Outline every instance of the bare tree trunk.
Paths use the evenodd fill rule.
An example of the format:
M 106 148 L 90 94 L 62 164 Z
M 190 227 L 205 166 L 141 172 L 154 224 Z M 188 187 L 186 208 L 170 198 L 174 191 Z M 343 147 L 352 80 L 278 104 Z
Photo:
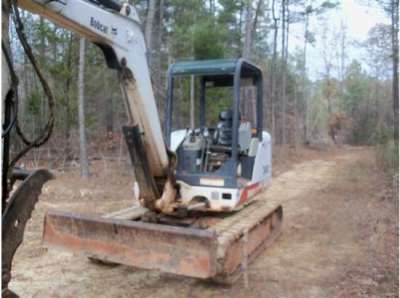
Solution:
M 346 54 L 347 50 L 346 45 L 346 27 L 343 21 L 341 21 L 341 25 L 340 30 L 341 28 L 340 39 L 340 95 L 343 96 L 344 90 L 345 69 L 346 59 Z
M 163 75 L 162 64 L 162 53 L 161 55 L 163 36 L 164 4 L 164 0 L 149 0 L 144 31 L 147 49 L 147 55 L 153 86 L 161 121 L 164 117 L 163 112 L 164 112 L 163 105 L 166 91 L 162 79 Z
M 190 125 L 191 129 L 195 130 L 195 76 L 193 75 L 191 75 L 190 86 Z
M 298 122 L 299 124 L 298 117 L 298 87 L 297 80 L 295 77 L 294 90 L 294 119 L 293 142 L 295 150 L 297 150 L 298 144 Z
M 244 58 L 250 58 L 251 56 L 252 36 L 253 36 L 252 32 L 253 24 L 253 13 L 252 0 L 248 0 L 246 8 L 245 30 L 244 42 L 243 47 L 243 52 L 242 54 Z
M 46 53 L 45 36 L 44 31 L 45 23 L 43 17 L 40 17 L 39 22 L 40 29 L 39 34 L 40 34 L 39 39 L 39 52 L 38 50 L 39 58 L 38 60 L 40 64 L 41 63 L 43 68 L 45 68 L 46 60 Z M 40 112 L 40 116 L 39 125 L 42 126 L 45 124 L 47 117 L 47 103 L 44 96 L 41 96 Z M 53 42 L 56 48 L 57 43 L 56 39 Z M 39 90 L 41 89 L 36 89 Z
M 290 99 L 288 94 L 286 92 L 285 101 L 285 106 L 287 110 L 285 110 L 285 116 L 284 123 L 288 126 L 285 132 L 285 136 L 287 142 L 291 148 L 297 149 L 297 142 L 298 138 L 297 134 L 298 120 L 298 106 L 297 89 L 297 85 L 295 82 L 294 87 L 294 91 L 293 98 Z M 286 28 L 285 61 L 285 69 L 286 73 L 285 80 L 285 86 L 287 87 L 287 74 L 289 51 L 289 45 L 290 23 L 291 18 L 290 15 L 290 1 L 286 0 Z M 287 120 L 287 115 L 290 115 L 289 120 Z
M 103 76 L 103 82 L 106 92 L 104 92 L 103 102 L 105 107 L 109 107 L 103 110 L 103 123 L 105 128 L 105 132 L 108 134 L 113 132 L 114 130 L 114 95 L 112 91 L 111 92 L 110 87 L 109 80 L 110 82 L 109 76 Z
M 65 97 L 65 114 L 64 133 L 64 137 L 66 142 L 64 151 L 65 157 L 68 161 L 72 157 L 72 153 L 70 140 L 71 118 L 71 106 L 70 95 L 72 76 L 69 75 L 65 81 L 64 89 Z M 68 45 L 67 66 L 68 70 L 72 68 L 73 54 L 73 49 L 74 37 L 71 32 L 69 39 Z
M 256 27 L 257 22 L 261 11 L 263 0 L 258 0 L 256 7 L 255 13 L 254 15 L 253 1 L 249 0 L 246 7 L 245 30 L 244 41 L 243 46 L 242 57 L 246 59 L 251 59 Z M 243 87 L 241 91 L 241 111 L 247 120 L 251 122 L 254 127 L 256 122 L 256 101 L 257 101 L 254 87 Z
M 397 141 L 399 137 L 398 133 L 399 125 L 399 42 L 398 38 L 399 30 L 399 0 L 392 0 L 391 10 L 392 14 L 391 16 L 392 20 L 392 35 L 393 69 L 393 101 L 394 123 L 394 137 Z
M 241 30 L 243 23 L 243 12 L 244 4 L 243 0 L 241 0 L 240 3 L 239 17 L 238 30 L 239 34 L 237 36 L 237 56 L 241 57 L 240 56 L 242 53 L 242 49 L 240 45 L 241 45 Z
M 210 12 L 212 15 L 213 17 L 215 14 L 215 9 L 216 11 L 215 4 L 215 0 L 209 0 Z
M 148 9 L 146 18 L 145 29 L 144 29 L 146 45 L 147 45 L 148 55 L 148 61 L 151 68 L 152 63 L 153 47 L 153 27 L 156 10 L 156 6 L 157 0 L 149 0 L 148 3 Z
M 84 88 L 85 80 L 84 82 L 85 62 L 85 39 L 81 37 L 80 41 L 79 64 L 78 89 L 78 99 L 79 121 L 80 148 L 80 154 L 81 176 L 84 177 L 89 177 L 90 173 L 89 172 L 89 165 L 88 161 L 86 140 L 85 127 L 85 123 L 84 100 Z
M 331 51 L 329 38 L 330 32 L 328 32 L 328 27 L 324 26 L 321 38 L 323 47 L 322 52 L 322 57 L 324 65 L 324 71 L 323 75 L 324 79 L 323 86 L 323 95 L 327 101 L 328 119 L 332 119 L 333 110 L 332 103 L 332 84 L 331 71 L 333 66 L 332 61 L 332 55 Z
M 157 25 L 155 34 L 157 38 L 157 40 L 154 46 L 154 49 L 156 53 L 156 60 L 153 64 L 156 72 L 154 82 L 158 90 L 161 90 L 158 92 L 158 109 L 160 114 L 160 118 L 163 124 L 164 118 L 164 105 L 166 94 L 166 85 L 163 80 L 163 74 L 164 72 L 162 68 L 163 62 L 162 46 L 163 42 L 164 14 L 164 0 L 159 0 Z
M 44 62 L 46 58 L 45 59 L 46 54 L 45 49 L 45 41 L 44 26 L 45 26 L 43 17 L 40 17 L 39 21 L 40 33 L 40 44 L 39 48 L 40 62 Z
M 309 126 L 310 118 L 309 120 L 310 114 L 309 99 L 308 97 L 306 84 L 307 68 L 307 54 L 308 32 L 308 25 L 309 17 L 307 12 L 307 8 L 305 8 L 305 26 L 304 39 L 303 60 L 304 66 L 303 64 L 303 68 L 302 87 L 303 99 L 305 103 L 305 107 L 304 128 L 304 136 L 305 142 L 308 142 L 309 138 Z
M 287 103 L 286 84 L 286 80 L 287 72 L 286 74 L 287 63 L 287 59 L 286 55 L 287 47 L 286 43 L 287 39 L 286 34 L 287 34 L 286 23 L 286 11 L 287 1 L 282 0 L 282 18 L 281 22 L 282 26 L 282 42 L 281 40 L 282 53 L 281 82 L 281 97 L 282 101 L 281 106 L 281 143 L 285 145 L 287 141 L 286 132 L 286 109 Z
M 275 4 L 276 0 L 272 0 L 272 13 L 274 33 L 273 44 L 273 53 L 271 71 L 271 92 L 272 114 L 272 130 L 274 138 L 274 142 L 273 142 L 275 145 L 278 137 L 276 121 L 276 114 L 278 98 L 277 94 L 276 81 L 276 75 L 277 53 L 277 46 L 278 24 L 278 18 L 276 17 L 275 8 Z
M 253 0 L 248 0 L 246 5 L 245 26 L 244 35 L 244 39 L 242 53 L 242 57 L 246 59 L 250 59 L 251 57 L 253 38 L 253 23 L 254 25 L 253 16 Z M 241 89 L 241 96 L 240 109 L 241 115 L 252 123 L 254 123 L 254 118 L 250 115 L 249 111 L 250 106 L 254 105 L 252 89 L 247 86 L 243 86 Z
M 259 17 L 262 12 L 262 11 L 264 4 L 264 0 L 259 0 L 257 4 L 255 15 L 253 23 L 253 27 L 252 29 L 253 37 L 256 31 L 258 21 Z M 254 36 L 253 39 L 254 41 Z

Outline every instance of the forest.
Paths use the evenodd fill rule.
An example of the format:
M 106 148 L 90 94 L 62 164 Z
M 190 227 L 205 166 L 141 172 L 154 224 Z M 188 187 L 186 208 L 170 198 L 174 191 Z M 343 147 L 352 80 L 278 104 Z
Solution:
M 130 0 L 131 6 L 120 0 L 4 0 L 2 4 L 2 100 L 3 119 L 2 142 L 2 297 L 92 297 L 399 297 L 399 0 Z M 56 25 L 46 18 L 69 25 L 88 39 Z
M 264 128 L 271 133 L 274 145 L 295 149 L 305 145 L 322 148 L 335 144 L 378 145 L 387 165 L 396 164 L 398 130 L 398 1 L 358 1 L 357 5 L 380 13 L 385 17 L 368 30 L 367 36 L 356 39 L 349 34 L 349 26 L 343 16 L 337 17 L 346 1 L 258 0 L 212 0 L 208 1 L 190 0 L 150 0 L 133 2 L 139 11 L 148 50 L 148 61 L 151 71 L 153 86 L 161 119 L 163 119 L 166 93 L 166 74 L 169 65 L 177 61 L 244 57 L 262 67 L 264 78 Z M 56 26 L 40 17 L 21 11 L 26 33 L 40 65 L 49 81 L 55 97 L 55 126 L 53 136 L 46 146 L 31 152 L 31 159 L 37 160 L 44 156 L 64 165 L 79 160 L 78 100 L 79 86 L 78 78 L 83 80 L 84 94 L 84 121 L 89 157 L 121 155 L 120 130 L 126 119 L 116 72 L 107 68 L 101 51 L 96 46 L 81 40 L 76 34 Z M 19 125 L 26 134 L 33 137 L 41 132 L 48 119 L 48 104 L 35 74 L 19 43 L 15 30 L 11 28 L 10 35 L 13 60 L 19 79 Z M 189 85 L 182 85 L 179 100 L 183 106 L 177 118 L 188 118 Z M 21 142 L 15 142 L 12 149 L 15 153 L 23 146 Z

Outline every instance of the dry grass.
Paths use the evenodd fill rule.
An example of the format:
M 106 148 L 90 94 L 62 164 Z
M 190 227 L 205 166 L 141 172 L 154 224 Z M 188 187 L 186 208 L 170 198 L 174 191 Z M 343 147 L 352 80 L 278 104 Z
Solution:
M 54 208 L 98 213 L 118 209 L 131 204 L 131 177 L 125 167 L 121 170 L 115 164 L 106 168 L 99 162 L 92 167 L 93 177 L 88 180 L 81 180 L 77 170 L 57 174 L 58 178 L 45 186 L 41 199 L 27 228 L 24 242 L 16 255 L 13 270 L 14 279 L 9 286 L 23 297 L 216 297 L 392 297 L 398 294 L 398 200 L 386 177 L 376 163 L 373 150 L 368 148 L 346 148 L 322 151 L 302 150 L 292 155 L 282 149 L 275 157 L 273 184 L 265 195 L 283 205 L 284 213 L 283 235 L 249 267 L 250 288 L 244 289 L 241 279 L 232 287 L 218 287 L 187 278 L 121 266 L 111 268 L 94 265 L 82 257 L 41 248 L 40 243 L 43 216 L 47 209 Z

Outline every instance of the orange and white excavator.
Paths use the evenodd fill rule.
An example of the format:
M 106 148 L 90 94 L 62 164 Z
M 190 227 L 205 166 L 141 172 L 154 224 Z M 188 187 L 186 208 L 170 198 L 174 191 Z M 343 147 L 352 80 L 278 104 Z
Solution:
M 163 132 L 154 96 L 146 56 L 146 47 L 136 9 L 128 3 L 121 4 L 108 0 L 18 0 L 18 6 L 79 34 L 98 46 L 103 52 L 108 66 L 117 70 L 128 119 L 123 131 L 135 174 L 134 195 L 139 203 L 133 203 L 131 208 L 114 212 L 100 217 L 86 214 L 74 214 L 62 211 L 49 211 L 45 216 L 43 236 L 44 245 L 83 254 L 96 259 L 151 269 L 155 269 L 203 279 L 229 280 L 238 275 L 252 258 L 279 233 L 282 219 L 282 207 L 276 205 L 263 194 L 271 179 L 271 139 L 269 134 L 263 130 L 262 72 L 255 64 L 243 59 L 228 59 L 179 62 L 171 65 L 168 71 L 168 91 Z M 191 99 L 192 109 L 199 108 L 191 114 L 191 124 L 178 123 L 174 119 L 179 103 L 176 89 L 180 81 L 192 79 L 199 94 Z M 244 98 L 242 88 L 252 88 L 254 96 L 252 100 Z M 215 114 L 215 108 L 210 108 L 215 104 L 222 109 Z

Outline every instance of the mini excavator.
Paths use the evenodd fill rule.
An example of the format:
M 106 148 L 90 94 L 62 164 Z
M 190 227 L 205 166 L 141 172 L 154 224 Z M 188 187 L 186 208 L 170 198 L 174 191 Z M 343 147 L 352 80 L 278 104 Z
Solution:
M 59 210 L 49 210 L 44 218 L 43 242 L 45 246 L 69 251 L 107 262 L 121 263 L 141 268 L 152 269 L 203 279 L 231 282 L 240 276 L 247 264 L 269 243 L 279 234 L 282 221 L 282 208 L 266 197 L 264 192 L 271 180 L 271 139 L 269 133 L 263 130 L 263 85 L 262 70 L 246 59 L 226 59 L 177 62 L 169 67 L 164 129 L 161 124 L 154 95 L 146 57 L 146 47 L 137 11 L 134 6 L 127 3 L 120 4 L 109 0 L 65 0 L 59 1 L 37 0 L 18 0 L 18 6 L 79 34 L 100 48 L 109 67 L 117 70 L 128 121 L 123 131 L 135 176 L 135 203 L 129 208 L 100 216 L 71 213 Z M 196 81 L 199 95 L 194 104 L 196 108 L 190 127 L 179 127 L 174 120 L 175 113 L 185 113 L 179 105 L 177 87 L 180 81 L 188 78 Z M 253 88 L 253 100 L 246 100 L 243 88 Z M 38 172 L 42 176 L 39 189 L 46 180 L 52 178 L 48 173 Z M 225 105 L 215 104 L 219 96 L 225 97 Z M 27 174 L 22 179 L 27 185 L 32 175 Z M 30 196 L 29 190 L 18 195 Z M 247 116 L 245 111 L 251 111 L 252 117 Z M 217 106 L 222 108 L 214 116 Z

